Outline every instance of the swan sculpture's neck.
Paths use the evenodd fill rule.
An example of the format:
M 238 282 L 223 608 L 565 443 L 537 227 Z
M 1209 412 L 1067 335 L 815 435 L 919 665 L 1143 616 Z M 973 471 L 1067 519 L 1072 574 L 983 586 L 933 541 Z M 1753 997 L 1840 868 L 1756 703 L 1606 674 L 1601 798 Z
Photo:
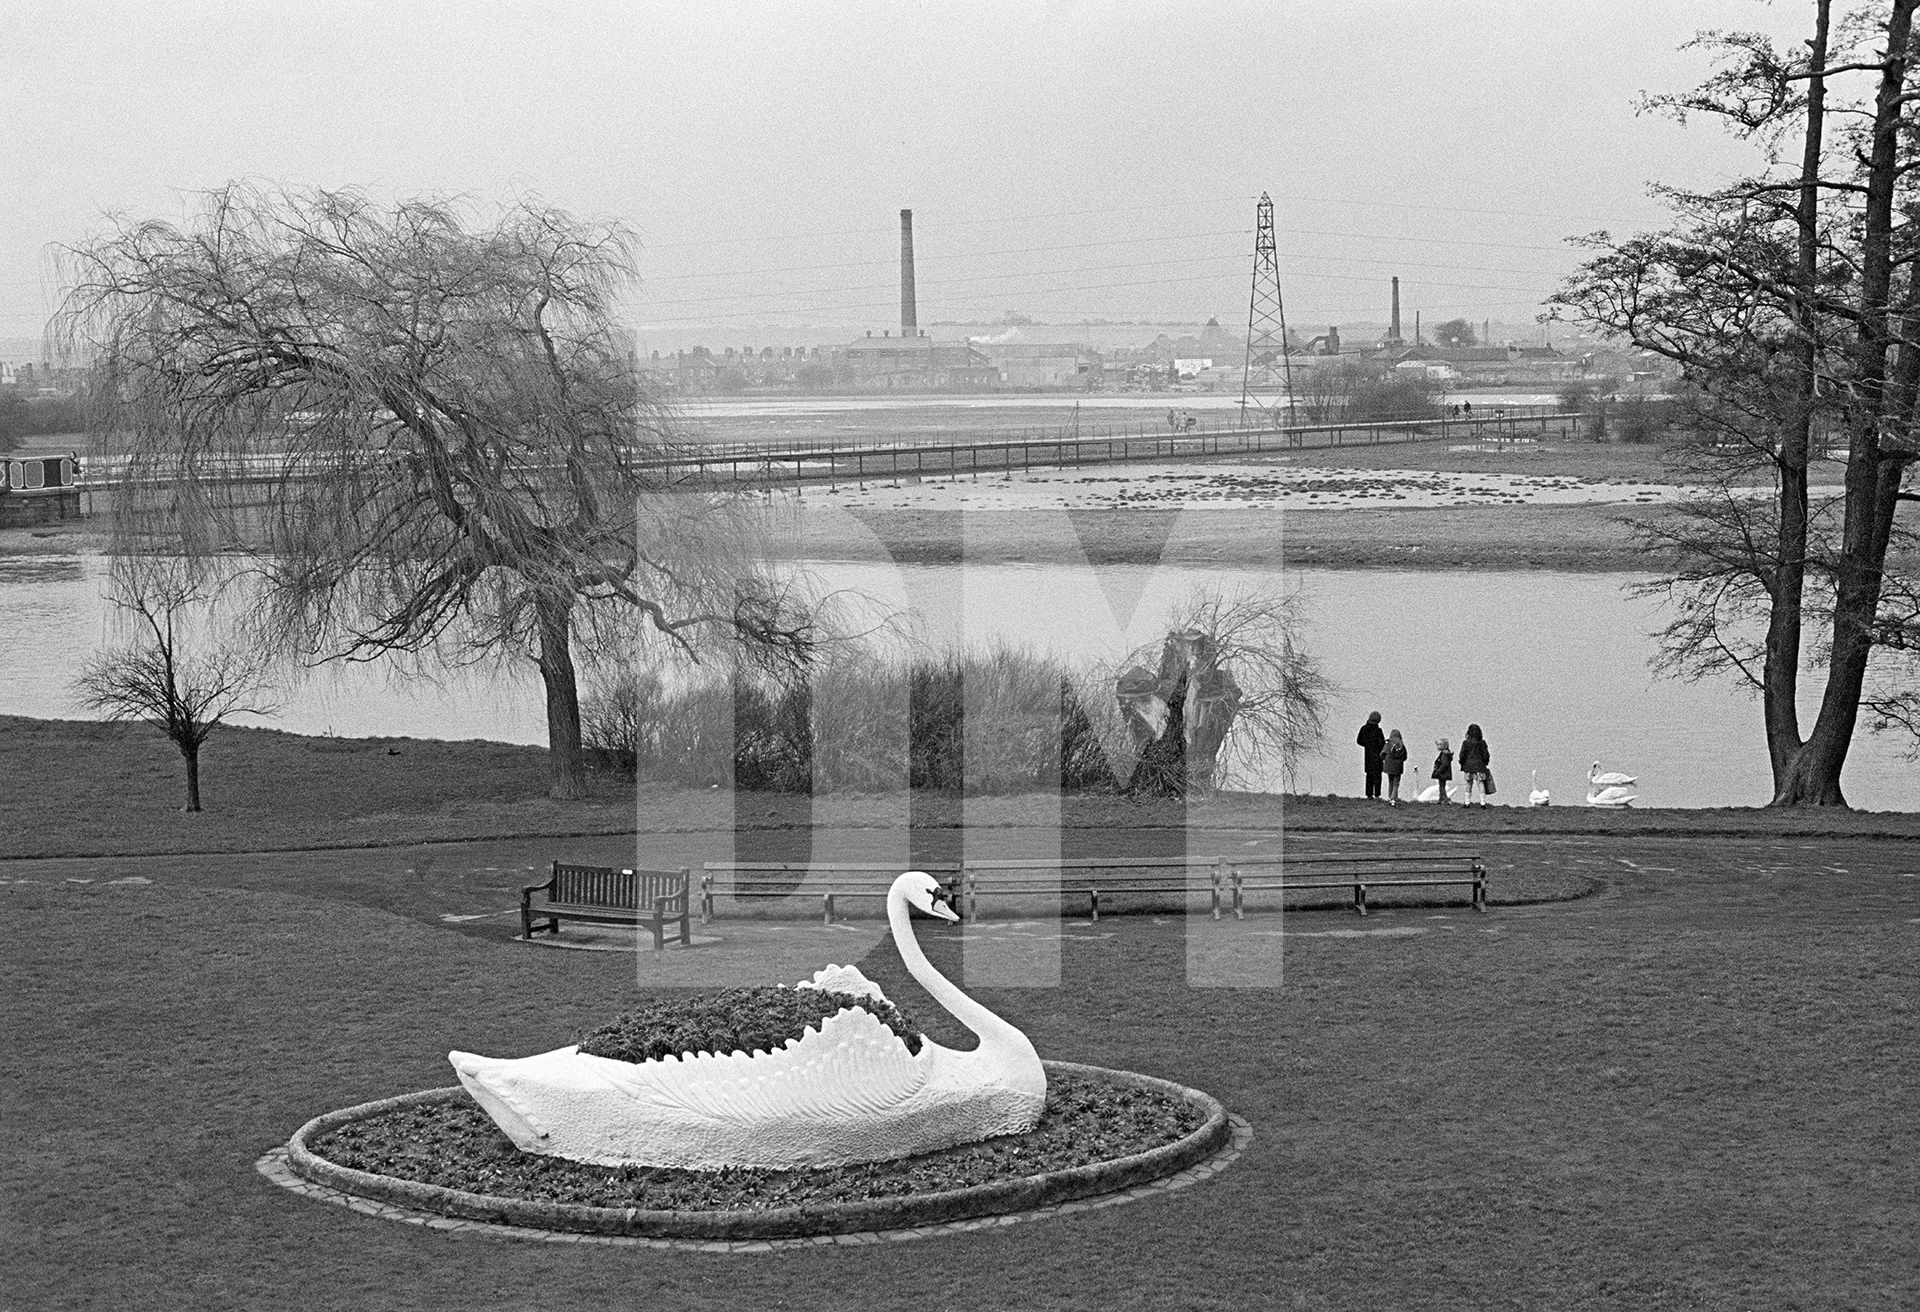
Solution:
M 903 889 L 897 884 L 889 893 L 887 904 L 888 918 L 896 947 L 908 971 L 933 998 L 981 1039 L 981 1049 L 1012 1047 L 1029 1050 L 1032 1046 L 1019 1030 L 967 995 L 943 975 L 928 959 L 918 945 L 911 921 L 910 905 Z

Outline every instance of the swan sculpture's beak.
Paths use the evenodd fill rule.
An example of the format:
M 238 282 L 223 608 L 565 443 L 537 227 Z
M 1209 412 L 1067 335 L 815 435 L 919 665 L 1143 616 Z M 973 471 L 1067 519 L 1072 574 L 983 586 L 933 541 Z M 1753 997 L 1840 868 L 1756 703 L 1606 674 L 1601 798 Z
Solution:
M 960 917 L 949 904 L 949 894 L 943 889 L 936 889 L 928 899 L 927 911 L 931 914 L 948 921 L 958 922 Z

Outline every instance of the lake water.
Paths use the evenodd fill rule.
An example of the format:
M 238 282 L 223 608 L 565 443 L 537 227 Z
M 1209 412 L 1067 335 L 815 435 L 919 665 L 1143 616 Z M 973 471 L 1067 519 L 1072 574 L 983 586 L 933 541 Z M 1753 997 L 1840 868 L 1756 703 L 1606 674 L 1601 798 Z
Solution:
M 878 610 L 912 614 L 921 636 L 932 640 L 1009 641 L 1073 658 L 1111 659 L 1161 634 L 1170 606 L 1199 587 L 1284 586 L 1302 591 L 1310 621 L 1308 643 L 1336 684 L 1328 749 L 1305 762 L 1295 785 L 1303 792 L 1356 794 L 1362 785 L 1353 735 L 1369 709 L 1382 710 L 1386 727 L 1402 729 L 1413 764 L 1430 764 L 1435 736 L 1457 745 L 1468 722 L 1481 723 L 1492 749 L 1500 800 L 1524 803 L 1533 771 L 1558 805 L 1582 803 L 1589 763 L 1637 775 L 1642 805 L 1755 805 L 1768 799 L 1770 785 L 1758 705 L 1723 682 L 1688 684 L 1653 678 L 1645 667 L 1658 610 L 1627 595 L 1624 576 L 1532 572 L 1290 571 L 1282 578 L 1254 571 L 1005 565 L 956 567 L 826 562 L 813 566 L 821 583 L 865 593 Z M 283 712 L 265 724 L 303 733 L 545 741 L 538 677 L 529 663 L 494 672 L 458 671 L 432 684 L 375 665 L 322 670 L 289 691 Z M 81 661 L 115 636 L 100 594 L 106 563 L 94 558 L 0 559 L 0 712 L 43 717 L 76 716 L 67 685 Z M 1899 760 L 1897 739 L 1861 733 L 1842 782 L 1853 805 L 1873 809 L 1920 809 L 1920 765 Z

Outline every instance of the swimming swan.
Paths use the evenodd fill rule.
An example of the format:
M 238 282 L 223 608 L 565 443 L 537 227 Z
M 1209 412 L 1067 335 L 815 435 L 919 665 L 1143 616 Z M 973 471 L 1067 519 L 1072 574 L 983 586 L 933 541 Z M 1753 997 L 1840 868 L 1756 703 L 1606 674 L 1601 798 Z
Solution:
M 1589 783 L 1599 788 L 1634 785 L 1637 779 L 1622 772 L 1614 771 L 1600 774 L 1599 767 L 1600 763 L 1596 760 L 1592 764 L 1589 775 Z
M 1624 786 L 1612 786 L 1602 789 L 1590 789 L 1586 799 L 1589 806 L 1618 808 L 1628 806 L 1639 796 Z
M 1440 785 L 1438 780 L 1430 783 L 1416 794 L 1413 800 L 1425 803 L 1431 803 L 1440 801 Z M 1457 791 L 1450 779 L 1447 784 L 1447 796 L 1449 800 L 1453 799 Z M 1416 778 L 1421 774 L 1420 768 L 1416 767 L 1414 771 Z
M 1532 770 L 1529 775 L 1533 786 L 1529 796 L 1529 804 L 1533 806 L 1548 806 L 1552 802 L 1549 790 L 1539 788 L 1537 784 L 1537 770 Z
M 731 1166 L 794 1167 L 897 1158 L 1000 1135 L 1024 1133 L 1034 1128 L 1045 1105 L 1046 1075 L 1032 1044 L 1022 1032 L 966 995 L 928 962 L 911 929 L 910 906 L 951 921 L 959 918 L 933 895 L 940 887 L 928 874 L 910 870 L 894 881 L 886 902 L 894 943 L 913 978 L 980 1039 L 971 1052 L 945 1048 L 922 1037 L 918 1055 L 867 1010 L 849 1006 L 771 1052 L 684 1055 L 633 1063 L 581 1053 L 576 1045 L 521 1059 L 494 1059 L 454 1050 L 448 1056 L 463 1085 L 520 1150 L 607 1165 L 628 1163 L 701 1169 Z M 883 992 L 854 966 L 829 966 L 797 985 L 885 998 Z

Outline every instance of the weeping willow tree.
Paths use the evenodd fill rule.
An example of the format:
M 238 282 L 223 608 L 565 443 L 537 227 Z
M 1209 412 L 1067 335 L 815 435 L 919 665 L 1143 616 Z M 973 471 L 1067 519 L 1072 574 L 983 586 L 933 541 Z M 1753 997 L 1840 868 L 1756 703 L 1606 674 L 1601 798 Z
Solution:
M 307 661 L 376 659 L 393 653 L 449 662 L 522 652 L 536 661 L 544 683 L 554 797 L 586 795 L 575 651 L 636 620 L 687 651 L 718 642 L 761 660 L 802 659 L 817 638 L 809 611 L 760 567 L 748 509 L 738 496 L 667 481 L 660 462 L 676 446 L 671 412 L 647 386 L 615 314 L 619 296 L 636 274 L 627 230 L 523 200 L 479 224 L 456 202 L 419 198 L 384 207 L 353 191 L 272 192 L 236 183 L 207 194 L 189 222 L 124 221 L 64 252 L 69 289 L 55 329 L 96 367 L 89 424 L 98 467 L 118 475 L 112 532 L 122 556 L 159 550 L 202 562 L 241 548 L 259 579 L 256 632 Z

